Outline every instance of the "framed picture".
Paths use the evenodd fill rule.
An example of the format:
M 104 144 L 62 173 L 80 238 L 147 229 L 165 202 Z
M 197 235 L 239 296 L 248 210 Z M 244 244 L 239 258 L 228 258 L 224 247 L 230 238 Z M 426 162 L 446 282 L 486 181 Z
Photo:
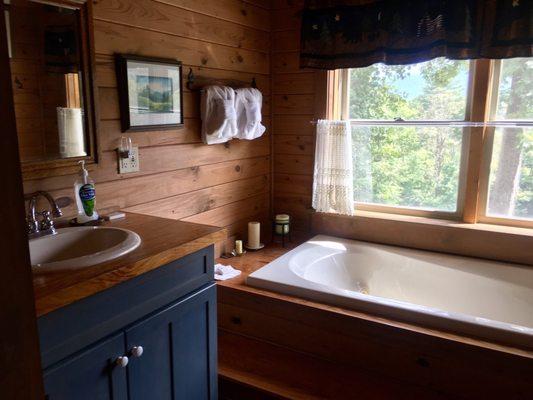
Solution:
M 144 57 L 132 55 L 116 55 L 116 61 L 122 131 L 141 131 L 174 128 L 183 125 L 182 67 L 180 62 L 175 60 Z

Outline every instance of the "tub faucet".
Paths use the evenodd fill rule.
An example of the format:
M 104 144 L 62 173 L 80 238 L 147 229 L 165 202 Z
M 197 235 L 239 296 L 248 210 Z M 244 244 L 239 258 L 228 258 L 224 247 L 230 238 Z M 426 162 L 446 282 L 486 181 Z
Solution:
M 25 199 L 29 201 L 27 220 L 27 230 L 29 238 L 33 238 L 46 235 L 52 235 L 57 233 L 54 225 L 53 217 L 59 217 L 63 215 L 60 208 L 50 194 L 44 191 L 38 191 L 25 196 Z M 47 210 L 39 212 L 36 211 L 36 207 L 37 199 L 41 196 L 45 197 L 48 201 L 52 210 L 51 212 Z M 42 216 L 41 222 L 37 220 L 37 215 Z

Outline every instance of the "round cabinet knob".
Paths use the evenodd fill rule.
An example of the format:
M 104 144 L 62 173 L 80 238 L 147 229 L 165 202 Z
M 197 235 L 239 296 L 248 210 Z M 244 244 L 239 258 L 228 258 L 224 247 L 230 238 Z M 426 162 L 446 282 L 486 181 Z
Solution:
M 121 356 L 117 358 L 115 362 L 116 365 L 122 368 L 124 368 L 128 365 L 129 361 L 129 358 L 126 356 Z
M 133 357 L 137 357 L 137 358 L 142 356 L 144 350 L 142 346 L 135 346 L 131 349 L 130 353 Z

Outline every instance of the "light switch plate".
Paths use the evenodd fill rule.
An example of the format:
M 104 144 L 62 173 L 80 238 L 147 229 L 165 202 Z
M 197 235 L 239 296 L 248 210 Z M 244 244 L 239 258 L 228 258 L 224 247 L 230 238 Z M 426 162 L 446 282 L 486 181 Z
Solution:
M 139 165 L 139 152 L 138 147 L 134 146 L 133 145 L 130 156 L 129 158 L 122 158 L 118 157 L 119 171 L 120 174 L 136 172 L 140 170 Z

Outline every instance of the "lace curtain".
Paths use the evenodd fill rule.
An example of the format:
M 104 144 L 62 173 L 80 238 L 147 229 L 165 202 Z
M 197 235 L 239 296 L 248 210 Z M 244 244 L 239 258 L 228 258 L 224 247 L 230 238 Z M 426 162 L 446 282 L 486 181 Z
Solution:
M 319 120 L 317 124 L 317 130 L 313 188 L 313 198 L 312 207 L 319 212 L 331 212 L 348 215 L 354 215 L 353 175 L 352 152 L 352 140 L 350 126 L 348 121 Z

